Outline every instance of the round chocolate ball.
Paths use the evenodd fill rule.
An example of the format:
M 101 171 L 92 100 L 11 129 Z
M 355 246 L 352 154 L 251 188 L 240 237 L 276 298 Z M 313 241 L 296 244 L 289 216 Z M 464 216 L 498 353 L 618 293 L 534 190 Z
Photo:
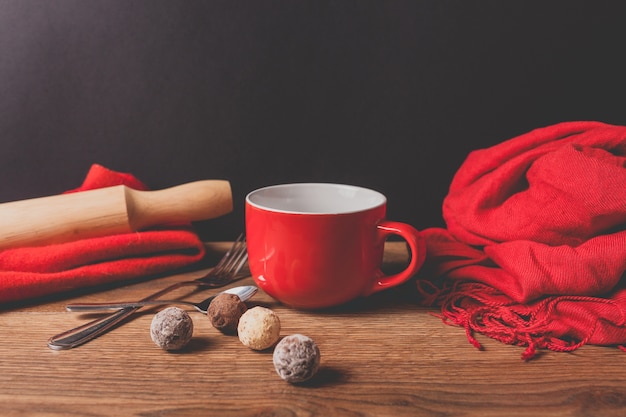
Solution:
M 169 307 L 155 314 L 152 321 L 150 332 L 152 340 L 155 344 L 163 349 L 168 351 L 181 349 L 191 340 L 193 333 L 193 322 L 188 313 L 184 310 L 177 307 Z
M 236 294 L 221 293 L 212 300 L 207 311 L 207 315 L 211 321 L 211 324 L 217 329 L 226 334 L 233 334 L 237 332 L 237 327 L 242 314 L 247 311 L 247 306 Z
M 298 383 L 306 381 L 313 377 L 318 371 L 320 364 L 320 352 L 318 347 L 314 341 L 307 336 L 299 334 L 294 334 L 284 338 L 276 345 L 273 355 L 273 361 L 276 371 L 281 378 L 290 383 Z

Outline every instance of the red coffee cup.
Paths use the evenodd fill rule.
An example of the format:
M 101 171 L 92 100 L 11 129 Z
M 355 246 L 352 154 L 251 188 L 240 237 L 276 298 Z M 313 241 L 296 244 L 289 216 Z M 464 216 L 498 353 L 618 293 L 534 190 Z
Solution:
M 386 196 L 376 191 L 351 185 L 320 183 L 295 183 L 265 187 L 249 193 L 246 198 L 246 234 L 251 274 L 259 287 L 278 301 L 297 309 L 316 309 L 334 306 L 404 283 L 416 273 L 424 262 L 426 253 L 425 244 L 418 231 L 408 224 L 386 220 Z M 381 270 L 385 240 L 392 235 L 398 235 L 407 241 L 412 255 L 409 264 L 402 272 L 386 276 Z

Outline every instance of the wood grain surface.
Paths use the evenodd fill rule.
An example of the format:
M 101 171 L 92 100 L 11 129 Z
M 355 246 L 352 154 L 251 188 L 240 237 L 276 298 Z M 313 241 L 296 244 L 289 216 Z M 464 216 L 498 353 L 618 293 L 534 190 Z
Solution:
M 225 336 L 212 327 L 207 317 L 193 310 L 194 336 L 189 346 L 179 353 L 164 352 L 151 341 L 149 333 L 151 319 L 159 308 L 145 309 L 113 331 L 73 350 L 51 351 L 45 343 L 50 336 L 85 322 L 91 316 L 63 311 L 68 302 L 132 301 L 177 280 L 199 277 L 204 270 L 76 294 L 26 305 L 6 306 L 0 313 L 0 416 L 12 416 L 292 416 L 626 416 L 626 353 L 614 348 L 587 346 L 572 353 L 543 352 L 530 362 L 520 360 L 523 348 L 505 345 L 478 335 L 484 348 L 481 352 L 468 343 L 463 329 L 447 326 L 429 310 L 410 303 L 402 287 L 325 312 L 306 312 L 285 308 L 261 292 L 248 304 L 269 306 L 280 316 L 283 336 L 295 333 L 307 334 L 317 342 L 322 355 L 320 372 L 310 381 L 300 385 L 286 384 L 273 369 L 271 350 L 255 352 L 242 345 L 236 336 Z M 402 243 L 387 244 L 386 266 L 401 267 L 407 256 Z M 211 291 L 190 295 L 187 288 L 171 295 L 199 301 Z M 208 246 L 218 254 L 229 244 L 215 243 Z M 249 276 L 241 283 L 253 283 Z

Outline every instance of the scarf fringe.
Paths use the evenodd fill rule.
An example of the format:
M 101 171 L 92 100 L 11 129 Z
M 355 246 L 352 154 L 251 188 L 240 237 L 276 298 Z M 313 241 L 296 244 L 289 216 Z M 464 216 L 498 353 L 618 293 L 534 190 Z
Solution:
M 526 347 L 521 356 L 521 360 L 528 361 L 536 357 L 540 349 L 546 349 L 557 352 L 571 352 L 586 344 L 595 330 L 595 326 L 591 328 L 587 336 L 577 339 L 568 339 L 550 334 L 545 328 L 549 313 L 554 307 L 554 300 L 545 299 L 532 309 L 518 305 L 494 288 L 475 282 L 456 282 L 441 289 L 430 281 L 417 281 L 417 286 L 424 305 L 440 306 L 442 314 L 432 314 L 441 319 L 445 324 L 463 327 L 469 343 L 479 350 L 483 350 L 482 344 L 474 337 L 477 332 L 506 344 Z M 569 299 L 586 299 L 591 297 L 565 297 Z M 619 346 L 620 349 L 626 352 L 626 346 Z

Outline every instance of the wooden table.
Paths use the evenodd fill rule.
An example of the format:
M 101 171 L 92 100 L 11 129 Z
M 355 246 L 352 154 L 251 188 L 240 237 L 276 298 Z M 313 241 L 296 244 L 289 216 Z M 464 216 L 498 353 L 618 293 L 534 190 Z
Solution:
M 319 345 L 322 355 L 322 367 L 314 379 L 302 385 L 291 385 L 280 379 L 273 368 L 271 351 L 257 352 L 244 347 L 235 336 L 225 336 L 213 328 L 206 316 L 192 311 L 195 327 L 194 337 L 187 349 L 179 353 L 168 353 L 154 345 L 149 334 L 151 319 L 158 309 L 144 310 L 115 330 L 75 349 L 63 351 L 51 351 L 45 343 L 50 336 L 85 322 L 90 317 L 64 311 L 64 305 L 70 302 L 120 301 L 138 299 L 177 280 L 199 277 L 203 271 L 197 271 L 51 300 L 47 302 L 6 308 L 0 312 L 0 416 L 9 416 L 351 416 L 625 416 L 626 410 L 626 353 L 614 348 L 587 346 L 572 353 L 545 352 L 528 363 L 520 359 L 523 348 L 505 345 L 478 335 L 485 350 L 479 351 L 467 342 L 463 329 L 445 325 L 428 310 L 408 302 L 401 289 L 392 290 L 329 312 L 305 312 L 288 309 L 261 292 L 250 302 L 274 308 L 282 322 L 282 334 L 303 333 L 313 338 Z M 404 245 L 390 242 L 387 246 L 386 266 L 399 267 L 407 260 Z M 207 244 L 214 253 L 226 250 L 228 243 Z M 187 288 L 171 295 L 184 298 Z M 204 293 L 194 295 L 194 299 L 203 299 Z M 252 278 L 245 278 L 242 283 L 252 283 Z

